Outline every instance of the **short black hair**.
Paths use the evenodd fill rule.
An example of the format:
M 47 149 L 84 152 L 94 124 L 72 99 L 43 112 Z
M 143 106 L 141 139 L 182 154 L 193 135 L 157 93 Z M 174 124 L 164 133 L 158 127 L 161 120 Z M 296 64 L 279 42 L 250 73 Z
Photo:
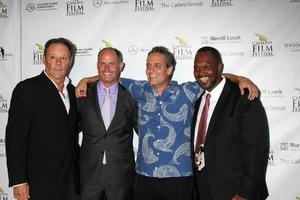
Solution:
M 199 49 L 198 50 L 195 56 L 195 60 L 197 56 L 197 55 L 202 52 L 210 52 L 215 58 L 218 64 L 222 64 L 223 66 L 223 63 L 222 58 L 220 53 L 216 48 L 209 46 L 205 46 Z
M 176 60 L 173 53 L 170 52 L 169 49 L 163 46 L 155 46 L 157 47 L 153 47 L 152 49 L 148 54 L 148 56 L 153 53 L 159 53 L 165 56 L 166 60 L 166 64 L 167 68 L 171 66 L 173 66 L 173 70 L 170 76 L 169 77 L 170 81 L 172 78 L 173 74 L 175 70 L 176 62 Z

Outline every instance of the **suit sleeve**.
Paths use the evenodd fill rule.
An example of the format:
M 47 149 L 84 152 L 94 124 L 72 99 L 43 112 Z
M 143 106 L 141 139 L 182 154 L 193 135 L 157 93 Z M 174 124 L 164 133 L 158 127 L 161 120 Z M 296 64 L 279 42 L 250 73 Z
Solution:
M 266 169 L 268 160 L 269 146 L 269 131 L 267 119 L 265 111 L 263 106 L 261 102 L 258 97 L 254 101 L 250 101 L 245 98 L 241 104 L 240 109 L 240 127 L 241 133 L 242 159 L 244 176 L 243 183 L 240 190 L 238 194 L 243 197 L 251 200 L 253 195 L 264 186 L 265 181 Z
M 7 163 L 9 179 L 9 186 L 27 182 L 27 170 L 26 168 L 27 164 L 28 140 L 30 130 L 31 126 L 31 121 L 33 114 L 33 98 L 30 94 L 30 89 L 22 83 L 17 85 L 13 92 L 9 112 L 8 121 L 6 129 L 6 145 Z

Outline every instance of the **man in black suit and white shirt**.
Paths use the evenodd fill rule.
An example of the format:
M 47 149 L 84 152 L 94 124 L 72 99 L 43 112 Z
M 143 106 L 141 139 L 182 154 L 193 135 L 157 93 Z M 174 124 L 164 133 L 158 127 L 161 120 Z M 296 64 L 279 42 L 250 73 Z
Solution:
M 74 91 L 74 87 L 66 76 L 69 71 L 73 56 L 75 46 L 69 40 L 62 38 L 56 38 L 48 41 L 45 45 L 43 61 L 44 61 L 45 69 L 40 75 L 20 82 L 13 91 L 6 130 L 6 143 L 7 163 L 9 179 L 9 185 L 13 187 L 14 197 L 19 200 L 27 200 L 30 196 L 30 200 L 72 200 L 76 199 L 76 195 L 79 191 L 78 156 L 78 149 L 79 151 L 77 128 L 78 120 L 76 99 Z
M 194 135 L 192 140 L 194 145 L 195 159 L 195 173 L 198 192 L 200 200 L 263 200 L 267 198 L 268 192 L 265 179 L 269 149 L 269 135 L 267 119 L 264 108 L 258 98 L 251 101 L 247 99 L 247 94 L 241 96 L 238 85 L 222 76 L 223 68 L 223 62 L 220 54 L 215 48 L 209 47 L 203 47 L 198 50 L 195 57 L 194 66 L 194 75 L 196 80 L 205 91 L 201 98 L 196 102 L 194 118 L 192 128 Z

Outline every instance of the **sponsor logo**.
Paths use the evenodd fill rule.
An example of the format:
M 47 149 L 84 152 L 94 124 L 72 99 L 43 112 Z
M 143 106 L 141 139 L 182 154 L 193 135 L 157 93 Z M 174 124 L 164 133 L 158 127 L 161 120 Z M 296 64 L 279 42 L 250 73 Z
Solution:
M 267 106 L 264 106 L 265 111 L 286 111 L 287 109 L 287 107 L 286 106 L 278 105 L 271 105 Z
M 33 51 L 33 65 L 39 65 L 43 64 L 43 59 L 44 49 L 45 49 L 44 45 L 37 43 L 35 45 L 37 49 Z
M 281 158 L 280 160 L 279 158 L 280 164 L 285 165 L 300 165 L 300 159 L 298 158 L 291 158 L 287 159 L 285 158 Z
M 8 18 L 8 14 L 7 5 L 6 5 L 4 0 L 0 0 L 0 18 Z
M 111 5 L 118 5 L 125 4 L 129 3 L 129 0 L 94 0 L 93 2 L 93 6 L 96 8 L 98 8 L 102 6 Z
M 154 1 L 152 0 L 135 0 L 135 11 L 153 11 L 154 9 Z
M 261 92 L 261 97 L 283 97 L 283 93 L 282 89 L 262 89 Z
M 0 146 L 5 146 L 5 139 L 4 138 L 0 138 Z
M 3 113 L 8 112 L 8 103 L 7 99 L 5 99 L 0 93 L 0 113 Z
M 0 188 L 0 200 L 8 200 L 8 195 L 1 186 Z M 0 153 L 0 155 L 1 155 L 1 154 Z
M 300 145 L 299 143 L 291 142 L 281 142 L 280 146 L 280 150 L 283 151 L 300 151 Z
M 214 35 L 212 36 L 202 36 L 201 39 L 201 43 L 206 45 L 211 44 L 219 44 L 226 43 L 224 44 L 231 43 L 242 43 L 242 40 L 240 35 Z
M 0 47 L 0 58 L 3 59 L 5 58 L 5 50 L 1 45 Z
M 191 45 L 186 42 L 186 40 L 180 37 L 176 36 L 175 38 L 178 42 L 178 44 L 173 45 L 173 53 L 175 57 L 176 60 L 182 60 L 193 59 L 193 56 L 192 49 Z
M 234 5 L 232 3 L 232 0 L 212 0 L 211 8 L 212 7 L 219 7 L 230 6 Z
M 241 51 L 229 51 L 227 52 L 221 52 L 221 55 L 225 57 L 238 56 L 242 56 L 240 57 L 245 56 L 245 52 Z
M 102 6 L 102 2 L 103 4 L 102 0 L 93 0 L 93 6 L 97 8 Z
M 175 2 L 169 3 L 165 2 L 161 3 L 161 7 L 164 8 L 178 8 L 193 7 L 199 7 L 203 6 L 203 2 L 195 1 L 191 1 L 185 2 L 185 1 L 183 2 Z
M 130 45 L 128 48 L 128 53 L 132 55 L 133 55 L 137 54 L 139 50 L 137 46 L 135 45 Z
M 300 96 L 292 96 L 292 112 L 300 112 Z M 300 88 L 295 88 L 295 89 L 300 95 Z
M 257 33 L 255 33 L 259 40 L 254 42 L 252 42 L 253 48 L 253 57 L 263 57 L 274 56 L 273 53 L 273 48 L 272 41 L 269 41 L 267 37 L 264 35 Z
M 39 3 L 33 4 L 35 3 L 30 3 L 26 4 L 25 10 L 29 12 L 38 11 L 42 11 L 57 10 L 58 2 L 42 2 L 44 3 Z
M 93 48 L 89 47 L 87 48 L 77 48 L 76 53 L 75 57 L 76 56 L 92 56 L 92 54 Z
M 6 158 L 6 154 L 0 153 L 0 158 Z M 1 194 L 0 192 L 0 196 L 1 198 Z
M 93 2 L 93 6 L 96 8 L 98 8 L 102 6 L 102 5 L 106 6 L 107 5 L 119 5 L 129 3 L 129 0 L 102 0 L 104 1 L 100 0 L 94 0 Z
M 2 46 L 0 44 L 0 62 L 3 61 L 9 60 L 7 59 L 13 55 L 14 54 L 8 53 L 7 53 L 6 49 Z
M 285 43 L 284 46 L 286 49 L 292 52 L 296 51 L 300 51 L 300 42 L 292 42 L 288 43 Z
M 85 14 L 84 11 L 84 5 L 83 1 L 77 0 L 72 0 L 74 1 L 70 1 L 66 2 L 66 15 L 69 16 L 79 15 L 83 15 Z

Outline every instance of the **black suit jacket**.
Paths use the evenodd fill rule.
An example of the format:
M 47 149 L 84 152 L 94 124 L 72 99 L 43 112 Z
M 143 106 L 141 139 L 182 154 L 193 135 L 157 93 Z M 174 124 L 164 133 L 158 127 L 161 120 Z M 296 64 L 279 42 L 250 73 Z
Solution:
M 40 75 L 23 81 L 18 84 L 13 91 L 6 130 L 6 143 L 7 163 L 10 186 L 26 182 L 29 183 L 31 200 L 58 200 L 62 199 L 69 191 L 71 175 L 76 175 L 73 177 L 75 188 L 79 191 L 78 169 L 77 165 L 79 148 L 78 144 L 77 123 L 77 105 L 73 85 L 69 84 L 67 88 L 70 100 L 70 110 L 68 114 L 57 89 L 48 77 L 42 72 Z
M 83 199 L 87 197 L 91 187 L 99 184 L 100 176 L 108 177 L 106 181 L 111 187 L 105 189 L 112 189 L 108 192 L 115 194 L 115 199 L 131 199 L 132 190 L 134 178 L 134 168 L 135 164 L 134 159 L 133 144 L 133 128 L 137 131 L 137 103 L 132 97 L 130 93 L 126 91 L 124 87 L 119 84 L 116 111 L 108 129 L 106 131 L 102 117 L 98 100 L 97 88 L 96 84 L 89 85 L 87 91 L 87 97 L 79 99 L 79 113 L 81 114 L 83 137 L 80 153 L 81 190 Z M 103 154 L 106 150 L 106 158 L 107 162 L 104 169 L 102 162 Z
M 208 126 L 206 139 L 204 144 L 205 158 L 205 171 L 209 187 L 214 200 L 228 200 L 237 194 L 249 200 L 262 200 L 267 198 L 268 194 L 265 178 L 268 159 L 269 147 L 269 135 L 267 119 L 264 108 L 258 98 L 252 101 L 247 99 L 247 94 L 241 96 L 238 85 L 227 79 L 225 85 L 217 103 Z M 192 128 L 193 133 L 194 133 L 198 110 L 201 98 L 195 104 L 195 113 Z M 196 172 L 196 176 L 201 173 Z

